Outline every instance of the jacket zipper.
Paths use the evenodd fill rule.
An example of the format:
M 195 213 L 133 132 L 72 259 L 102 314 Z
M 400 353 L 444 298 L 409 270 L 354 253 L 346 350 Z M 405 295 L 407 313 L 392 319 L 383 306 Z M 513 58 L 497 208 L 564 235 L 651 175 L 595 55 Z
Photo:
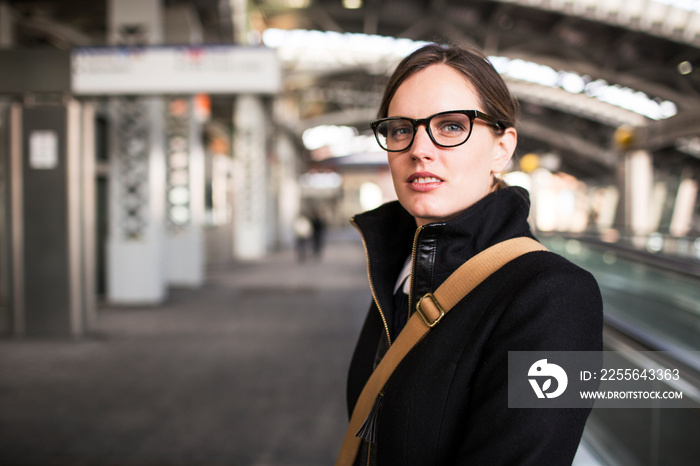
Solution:
M 368 280 L 372 296 L 380 314 L 389 345 L 390 347 L 392 342 L 386 318 L 377 297 L 371 274 L 370 259 L 365 237 L 364 234 L 357 224 L 354 218 L 350 218 L 350 223 L 357 229 L 361 236 L 366 259 Z M 410 282 L 408 300 L 408 318 L 412 317 L 410 306 L 414 282 L 414 277 L 415 259 L 419 235 L 425 227 L 421 226 L 416 229 L 414 237 L 411 255 L 411 261 Z M 367 443 L 368 447 L 367 454 L 367 466 L 369 466 L 371 461 L 372 443 Z M 380 394 L 383 394 L 383 388 L 382 390 Z
M 411 310 L 411 305 L 415 278 L 414 271 L 416 259 L 416 252 L 417 248 L 418 238 L 420 234 L 423 230 L 425 226 L 419 226 L 416 230 L 414 237 L 411 255 L 411 264 L 409 288 L 408 299 L 408 309 L 407 322 L 410 318 L 412 313 Z
M 351 218 L 351 223 L 359 232 L 362 238 L 363 245 L 366 258 L 368 280 L 370 288 L 371 293 L 374 301 L 379 311 L 384 327 L 388 341 L 389 345 L 393 344 L 392 343 L 388 326 L 387 321 L 385 315 L 377 298 L 376 291 L 373 282 L 371 274 L 370 259 L 366 243 L 365 237 L 362 231 L 356 223 L 354 218 Z

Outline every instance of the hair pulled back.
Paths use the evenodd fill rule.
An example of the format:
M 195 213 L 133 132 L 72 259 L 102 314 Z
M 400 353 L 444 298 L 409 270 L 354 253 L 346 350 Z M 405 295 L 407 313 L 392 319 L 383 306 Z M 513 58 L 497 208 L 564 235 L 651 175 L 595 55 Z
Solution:
M 388 116 L 388 108 L 397 90 L 403 82 L 413 75 L 435 64 L 446 64 L 462 74 L 471 83 L 475 90 L 483 111 L 496 119 L 506 127 L 515 127 L 519 108 L 517 102 L 513 97 L 502 78 L 483 54 L 475 50 L 467 50 L 459 47 L 435 44 L 429 44 L 413 52 L 401 61 L 387 83 L 378 113 L 378 118 L 384 118 Z

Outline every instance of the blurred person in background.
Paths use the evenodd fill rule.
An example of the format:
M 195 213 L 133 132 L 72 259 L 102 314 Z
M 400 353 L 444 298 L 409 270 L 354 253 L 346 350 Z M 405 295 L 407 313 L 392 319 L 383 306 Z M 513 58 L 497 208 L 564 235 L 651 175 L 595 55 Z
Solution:
M 310 220 L 312 227 L 312 232 L 313 254 L 316 259 L 320 260 L 322 256 L 325 239 L 326 223 L 320 208 L 318 206 L 311 210 Z
M 297 257 L 299 262 L 305 262 L 309 253 L 310 243 L 313 232 L 313 227 L 311 222 L 306 215 L 300 214 L 295 219 L 293 223 L 293 230 L 295 235 L 296 243 Z

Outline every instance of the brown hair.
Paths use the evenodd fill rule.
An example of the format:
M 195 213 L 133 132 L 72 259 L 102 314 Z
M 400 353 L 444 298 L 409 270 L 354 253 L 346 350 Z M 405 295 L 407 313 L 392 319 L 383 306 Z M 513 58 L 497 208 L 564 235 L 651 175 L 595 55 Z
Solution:
M 464 75 L 474 88 L 485 113 L 493 117 L 507 127 L 515 127 L 519 108 L 517 102 L 511 94 L 502 78 L 483 54 L 475 50 L 467 50 L 459 47 L 435 44 L 429 44 L 413 52 L 401 61 L 387 83 L 378 113 L 378 118 L 384 118 L 388 116 L 388 109 L 391 101 L 400 85 L 408 78 L 434 64 L 446 64 Z

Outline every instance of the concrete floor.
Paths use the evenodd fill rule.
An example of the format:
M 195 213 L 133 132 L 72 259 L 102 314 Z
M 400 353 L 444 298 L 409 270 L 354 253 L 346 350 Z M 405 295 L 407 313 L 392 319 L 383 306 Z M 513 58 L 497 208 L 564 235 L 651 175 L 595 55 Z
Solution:
M 199 290 L 173 290 L 163 306 L 143 308 L 100 307 L 98 326 L 89 337 L 78 340 L 0 340 L 0 465 L 300 465 L 332 465 L 346 427 L 345 379 L 351 353 L 370 300 L 366 279 L 363 249 L 355 232 L 344 233 L 329 243 L 322 260 L 298 263 L 292 251 L 273 254 L 259 262 L 234 264 L 209 270 L 206 285 Z

